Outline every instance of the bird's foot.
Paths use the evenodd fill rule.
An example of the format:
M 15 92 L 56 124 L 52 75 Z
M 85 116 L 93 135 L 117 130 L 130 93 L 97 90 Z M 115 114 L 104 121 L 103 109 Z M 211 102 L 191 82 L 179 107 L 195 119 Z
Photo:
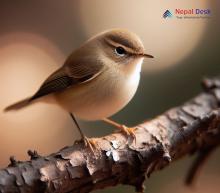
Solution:
M 103 121 L 111 125 L 112 125 L 118 129 L 122 131 L 122 133 L 126 134 L 126 136 L 131 137 L 133 140 L 134 138 L 135 144 L 136 142 L 136 136 L 134 130 L 135 132 L 135 128 L 132 128 L 131 126 L 131 128 L 124 125 L 118 123 L 114 121 L 107 118 L 104 118 Z
M 133 138 L 136 144 L 136 136 L 134 130 L 135 132 L 135 128 L 124 126 L 126 125 L 120 125 L 119 129 L 129 137 L 132 137 L 132 140 Z
M 96 141 L 94 139 L 90 139 L 85 136 L 83 136 L 83 143 L 84 141 L 85 146 L 89 148 L 93 154 L 95 154 L 95 150 L 99 149 L 97 147 Z

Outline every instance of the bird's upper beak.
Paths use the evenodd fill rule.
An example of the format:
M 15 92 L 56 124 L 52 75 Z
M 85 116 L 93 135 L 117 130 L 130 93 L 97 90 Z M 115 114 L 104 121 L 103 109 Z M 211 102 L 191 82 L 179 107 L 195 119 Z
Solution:
M 154 58 L 154 56 L 147 54 L 144 53 L 143 56 L 149 58 Z
M 137 54 L 133 54 L 140 57 L 153 58 L 155 57 L 149 54 L 143 53 L 135 53 Z

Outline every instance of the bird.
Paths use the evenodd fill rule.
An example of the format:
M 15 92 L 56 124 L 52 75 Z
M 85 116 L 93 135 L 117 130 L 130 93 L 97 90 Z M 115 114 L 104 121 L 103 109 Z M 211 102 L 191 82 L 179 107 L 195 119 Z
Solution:
M 35 103 L 41 102 L 50 103 L 58 105 L 70 114 L 71 117 L 79 131 L 82 139 L 86 146 L 89 146 L 92 150 L 95 145 L 93 141 L 84 135 L 78 123 L 77 119 L 92 121 L 103 120 L 103 121 L 116 127 L 126 134 L 130 136 L 134 135 L 132 128 L 127 127 L 114 121 L 109 118 L 126 106 L 136 93 L 139 84 L 142 65 L 144 58 L 153 58 L 153 56 L 145 53 L 144 45 L 138 36 L 134 33 L 126 29 L 111 29 L 100 33 L 89 39 L 69 55 L 62 66 L 50 75 L 42 84 L 35 94 L 5 108 L 4 111 L 6 112 L 14 110 L 18 110 Z

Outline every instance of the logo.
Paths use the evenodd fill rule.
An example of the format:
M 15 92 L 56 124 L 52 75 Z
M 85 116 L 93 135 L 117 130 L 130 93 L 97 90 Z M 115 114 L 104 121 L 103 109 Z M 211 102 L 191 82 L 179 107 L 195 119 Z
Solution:
M 165 19 L 169 18 L 182 19 L 206 19 L 211 18 L 212 13 L 211 10 L 212 9 L 205 9 L 193 8 L 183 9 L 177 8 L 170 11 L 171 10 L 166 10 L 163 14 L 163 18 Z
M 171 11 L 167 10 L 166 10 L 163 15 L 163 18 L 167 19 L 165 18 L 171 18 L 172 16 L 172 15 Z

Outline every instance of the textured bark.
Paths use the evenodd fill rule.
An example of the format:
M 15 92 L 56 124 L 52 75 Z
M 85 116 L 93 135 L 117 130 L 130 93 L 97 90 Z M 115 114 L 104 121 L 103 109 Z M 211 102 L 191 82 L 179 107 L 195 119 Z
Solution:
M 50 193 L 66 193 L 70 192 L 77 193 L 86 193 L 96 189 L 100 189 L 119 184 L 127 184 L 135 186 L 137 191 L 143 191 L 143 184 L 146 175 L 149 177 L 152 172 L 159 170 L 176 160 L 184 156 L 198 152 L 205 152 L 218 146 L 220 142 L 220 110 L 218 109 L 220 102 L 220 79 L 207 79 L 203 81 L 204 92 L 183 105 L 170 110 L 150 121 L 135 126 L 136 143 L 132 138 L 120 133 L 116 133 L 100 138 L 94 138 L 98 148 L 94 155 L 89 148 L 86 148 L 82 142 L 77 142 L 72 146 L 64 148 L 57 152 L 45 157 L 41 157 L 35 152 L 28 151 L 31 161 L 19 162 L 12 157 L 10 158 L 11 164 L 6 168 L 0 170 L 0 193 L 41 193 L 45 192 Z M 191 173 L 190 177 L 194 175 L 195 171 Z

